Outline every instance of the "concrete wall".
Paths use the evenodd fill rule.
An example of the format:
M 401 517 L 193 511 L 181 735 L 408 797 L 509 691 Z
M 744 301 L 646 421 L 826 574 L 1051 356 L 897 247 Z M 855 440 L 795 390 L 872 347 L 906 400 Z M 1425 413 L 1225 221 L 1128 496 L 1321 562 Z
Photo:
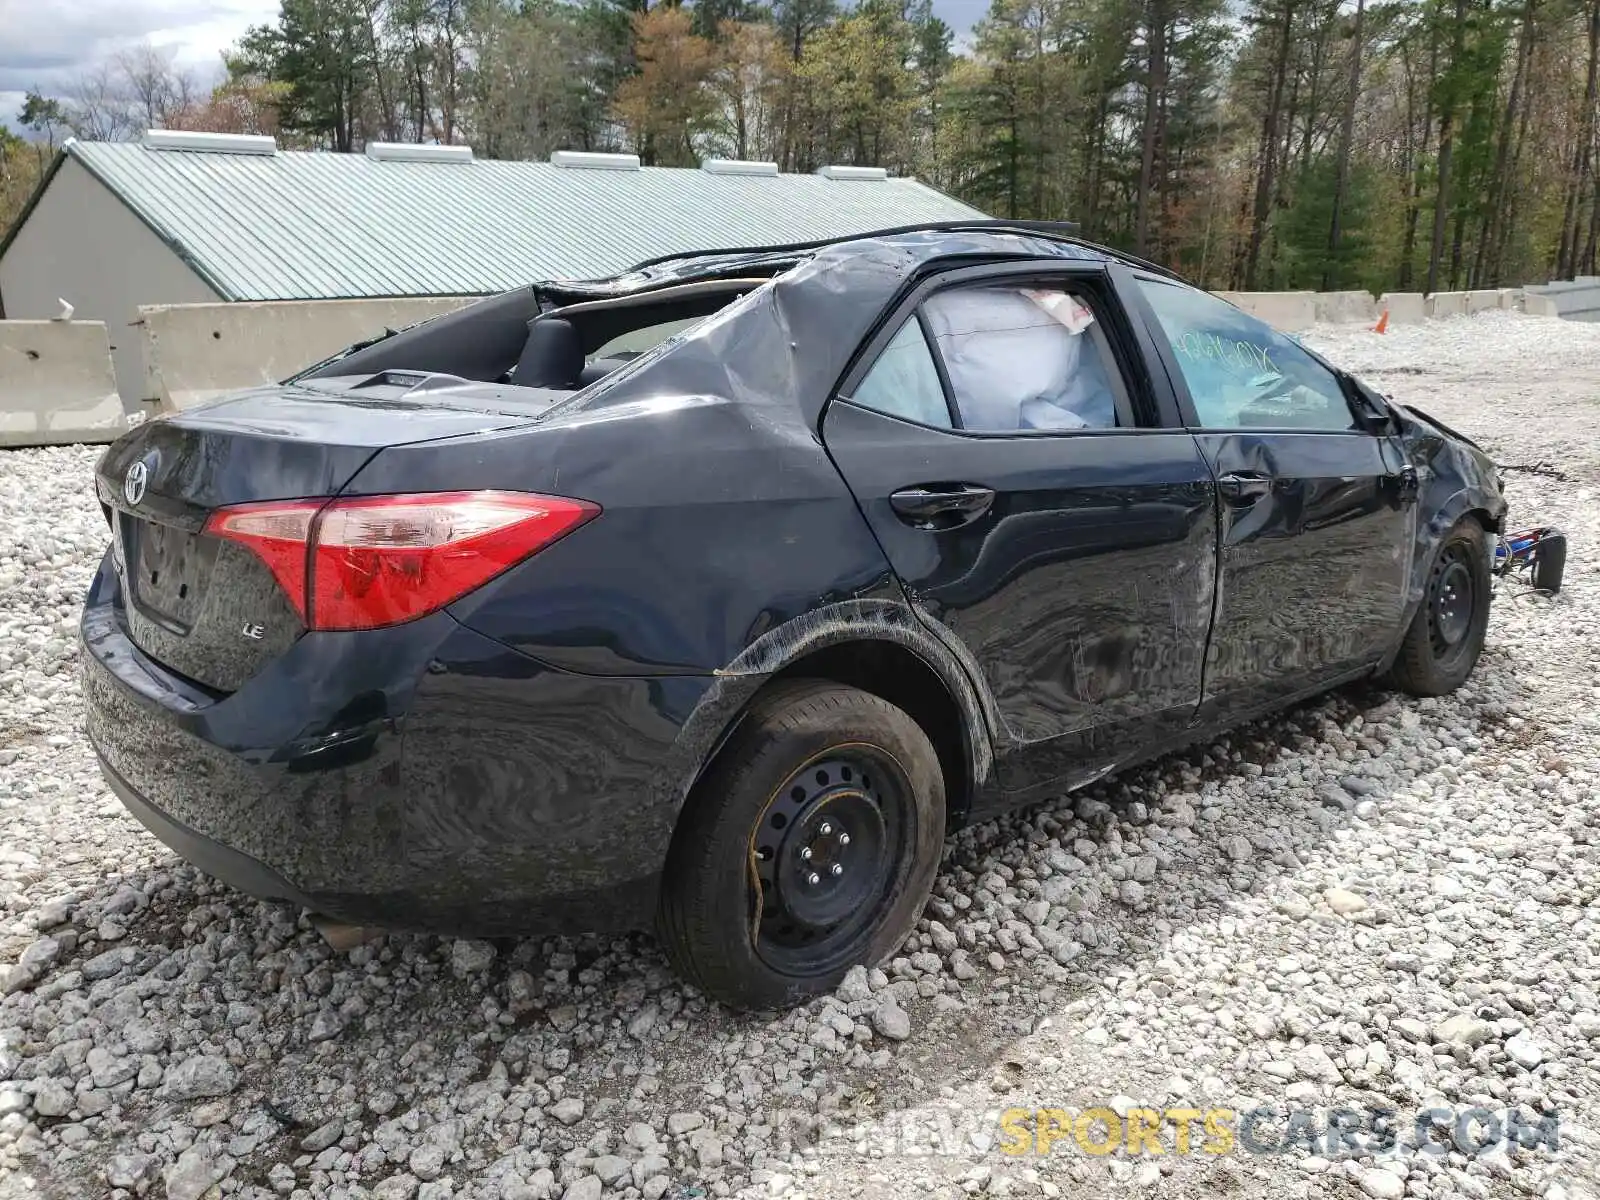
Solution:
M 230 391 L 281 380 L 355 342 L 441 314 L 471 302 L 470 296 L 439 298 L 147 306 L 140 309 L 147 377 L 143 392 L 158 400 L 163 411 L 182 409 Z
M 1426 319 L 1427 313 L 1424 295 L 1420 293 L 1384 293 L 1378 300 L 1376 306 L 1380 315 L 1388 311 L 1390 324 L 1407 324 L 1420 323 Z
M 130 349 L 141 365 L 141 377 L 132 394 L 158 398 L 162 410 L 178 410 L 224 393 L 284 378 L 358 340 L 450 311 L 474 298 L 451 298 L 150 306 L 138 310 L 138 339 L 121 338 L 100 321 L 0 321 L 0 446 L 112 440 L 127 427 L 129 410 L 136 421 L 149 411 L 144 405 L 126 403 L 126 382 L 113 364 L 118 350 Z M 1366 323 L 1369 315 L 1389 311 L 1391 325 L 1420 320 L 1423 314 L 1445 315 L 1524 306 L 1530 314 L 1600 321 L 1600 277 L 1529 288 L 1442 294 L 1425 299 L 1417 293 L 1388 293 L 1374 302 L 1368 293 L 1216 293 L 1287 333 L 1305 330 L 1321 319 Z
M 0 321 L 0 446 L 112 441 L 128 428 L 127 418 L 117 390 L 106 326 L 100 322 L 6 321 Z
M 1313 294 L 1313 300 L 1316 320 L 1320 323 L 1339 323 L 1356 322 L 1375 323 L 1380 315 L 1379 306 L 1369 291 L 1336 291 Z
M 1600 276 L 1580 276 L 1570 281 L 1558 281 L 1525 289 L 1525 311 L 1535 315 L 1557 316 L 1566 319 L 1594 322 L 1600 320 Z
M 127 412 L 138 412 L 146 375 L 136 326 L 140 303 L 196 303 L 218 300 L 217 294 L 117 198 L 74 159 L 67 158 L 0 263 L 0 297 L 7 319 L 49 319 L 58 314 L 62 297 L 74 305 L 74 319 L 104 321 L 116 370 L 117 386 Z
M 1217 292 L 1216 295 L 1283 332 L 1296 332 L 1310 328 L 1317 320 L 1314 292 Z

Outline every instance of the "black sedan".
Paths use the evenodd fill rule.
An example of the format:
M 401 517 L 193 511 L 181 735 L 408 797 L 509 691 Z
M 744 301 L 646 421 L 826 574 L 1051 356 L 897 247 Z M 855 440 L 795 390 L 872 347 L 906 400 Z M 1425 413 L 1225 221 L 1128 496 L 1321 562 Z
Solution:
M 1151 266 L 1045 228 L 981 223 L 896 230 L 828 244 L 713 252 L 649 263 L 610 280 L 526 287 L 347 351 L 293 379 L 145 424 L 107 450 L 95 480 L 113 537 L 82 614 L 87 729 L 113 791 L 168 846 L 238 888 L 366 925 L 484 935 L 654 927 L 682 974 L 713 996 L 746 1008 L 790 1004 L 893 952 L 922 912 L 948 829 L 1061 791 L 1347 681 L 1379 675 L 1411 694 L 1444 694 L 1466 679 L 1482 649 L 1503 500 L 1494 466 L 1469 440 L 1373 391 L 1263 323 Z

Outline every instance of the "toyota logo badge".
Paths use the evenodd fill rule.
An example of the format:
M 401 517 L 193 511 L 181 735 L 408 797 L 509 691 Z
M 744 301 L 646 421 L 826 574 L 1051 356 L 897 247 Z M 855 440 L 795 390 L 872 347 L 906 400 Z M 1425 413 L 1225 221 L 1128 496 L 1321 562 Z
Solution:
M 129 468 L 125 478 L 124 487 L 124 494 L 129 504 L 135 506 L 139 504 L 143 498 L 147 487 L 148 468 L 144 462 L 136 462 Z

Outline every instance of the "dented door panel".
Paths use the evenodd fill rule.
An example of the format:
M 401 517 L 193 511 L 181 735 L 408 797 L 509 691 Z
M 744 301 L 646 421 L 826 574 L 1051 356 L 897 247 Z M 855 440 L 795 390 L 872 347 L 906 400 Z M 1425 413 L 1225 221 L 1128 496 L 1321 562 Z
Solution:
M 1284 698 L 1379 661 L 1395 643 L 1401 630 L 1416 508 L 1398 487 L 1402 451 L 1391 440 L 1365 432 L 1200 432 L 1196 437 L 1218 478 L 1261 478 L 1267 489 L 1257 497 L 1220 498 L 1221 550 L 1215 619 L 1205 687 L 1207 706 L 1224 710 Z
M 1103 771 L 1113 759 L 1189 726 L 1197 706 L 1213 593 L 1216 532 L 1214 484 L 1193 437 L 1184 431 L 1134 430 L 1051 437 L 984 438 L 918 426 L 838 401 L 825 417 L 825 441 L 919 614 L 946 637 L 956 639 L 977 663 L 1001 725 L 995 736 L 1002 782 L 1014 798 L 1046 785 L 1075 786 Z M 922 479 L 965 483 L 993 490 L 995 499 L 981 516 L 950 529 L 915 528 L 890 503 L 890 494 Z

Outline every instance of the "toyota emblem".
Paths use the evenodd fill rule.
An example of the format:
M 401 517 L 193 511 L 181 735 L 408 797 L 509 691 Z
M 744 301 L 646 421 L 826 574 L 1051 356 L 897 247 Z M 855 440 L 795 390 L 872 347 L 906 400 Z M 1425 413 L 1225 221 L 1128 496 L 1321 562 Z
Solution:
M 124 494 L 129 504 L 135 506 L 139 504 L 143 498 L 147 487 L 148 468 L 144 462 L 140 461 L 131 465 L 126 474 L 124 485 Z

